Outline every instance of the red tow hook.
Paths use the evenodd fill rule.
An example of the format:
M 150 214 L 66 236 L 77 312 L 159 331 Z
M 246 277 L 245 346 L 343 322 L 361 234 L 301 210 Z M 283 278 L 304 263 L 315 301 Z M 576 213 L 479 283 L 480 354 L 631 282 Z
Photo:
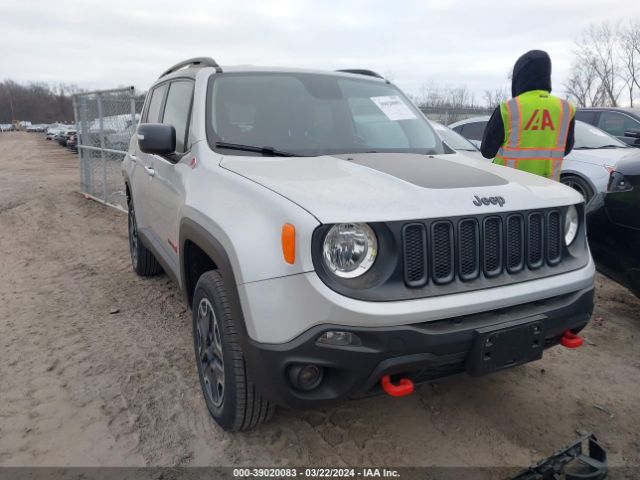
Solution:
M 384 391 L 390 396 L 399 397 L 408 395 L 412 393 L 414 389 L 414 384 L 410 379 L 404 378 L 401 379 L 399 384 L 395 385 L 391 382 L 390 375 L 384 375 L 381 380 L 381 384 Z
M 569 330 L 565 330 L 561 339 L 561 343 L 564 347 L 572 349 L 577 348 L 583 345 L 583 339 L 578 335 L 573 333 Z

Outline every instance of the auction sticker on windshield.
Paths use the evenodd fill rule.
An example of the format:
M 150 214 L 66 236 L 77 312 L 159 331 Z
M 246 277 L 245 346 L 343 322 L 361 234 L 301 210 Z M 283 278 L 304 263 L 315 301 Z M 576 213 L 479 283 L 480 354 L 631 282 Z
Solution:
M 371 97 L 371 99 L 377 106 L 389 119 L 393 121 L 415 119 L 415 115 L 402 99 L 396 95 L 391 96 L 385 96 Z

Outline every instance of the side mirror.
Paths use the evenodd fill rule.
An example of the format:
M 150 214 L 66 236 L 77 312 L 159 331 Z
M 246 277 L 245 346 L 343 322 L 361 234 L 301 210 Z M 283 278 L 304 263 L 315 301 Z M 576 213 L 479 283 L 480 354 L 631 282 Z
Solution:
M 175 129 L 172 125 L 148 123 L 149 124 L 142 124 L 138 127 L 137 134 L 138 144 L 141 151 L 148 154 L 154 154 L 163 156 L 174 154 L 176 147 L 176 134 Z
M 634 130 L 628 130 L 624 132 L 624 136 L 627 137 L 636 138 L 640 139 L 640 130 L 636 129 L 632 129 Z

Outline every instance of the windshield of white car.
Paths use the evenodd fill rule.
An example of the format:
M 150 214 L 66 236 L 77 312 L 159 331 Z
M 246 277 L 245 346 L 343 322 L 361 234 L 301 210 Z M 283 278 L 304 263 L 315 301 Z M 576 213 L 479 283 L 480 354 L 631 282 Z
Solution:
M 453 130 L 449 128 L 442 125 L 435 124 L 433 125 L 437 132 L 440 136 L 453 150 L 460 151 L 470 151 L 474 152 L 479 151 L 471 142 L 461 135 Z
M 275 72 L 230 72 L 212 76 L 208 94 L 207 130 L 210 145 L 215 148 L 217 143 L 247 146 L 243 154 L 241 149 L 225 150 L 225 154 L 245 155 L 249 153 L 269 155 L 269 150 L 302 156 L 313 156 L 333 154 L 383 152 L 438 154 L 445 153 L 442 142 L 422 114 L 398 88 L 386 82 L 346 75 Z
M 586 123 L 580 121 L 576 121 L 574 139 L 575 137 L 574 149 L 582 150 L 591 149 L 620 148 L 633 148 L 614 137 L 603 131 Z

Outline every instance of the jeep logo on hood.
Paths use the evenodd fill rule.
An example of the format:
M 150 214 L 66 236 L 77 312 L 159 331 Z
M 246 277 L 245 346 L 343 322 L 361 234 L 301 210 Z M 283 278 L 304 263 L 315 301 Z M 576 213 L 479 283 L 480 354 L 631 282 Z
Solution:
M 482 197 L 475 195 L 475 199 L 472 203 L 477 206 L 488 205 L 498 205 L 501 207 L 506 203 L 504 198 L 502 196 Z

